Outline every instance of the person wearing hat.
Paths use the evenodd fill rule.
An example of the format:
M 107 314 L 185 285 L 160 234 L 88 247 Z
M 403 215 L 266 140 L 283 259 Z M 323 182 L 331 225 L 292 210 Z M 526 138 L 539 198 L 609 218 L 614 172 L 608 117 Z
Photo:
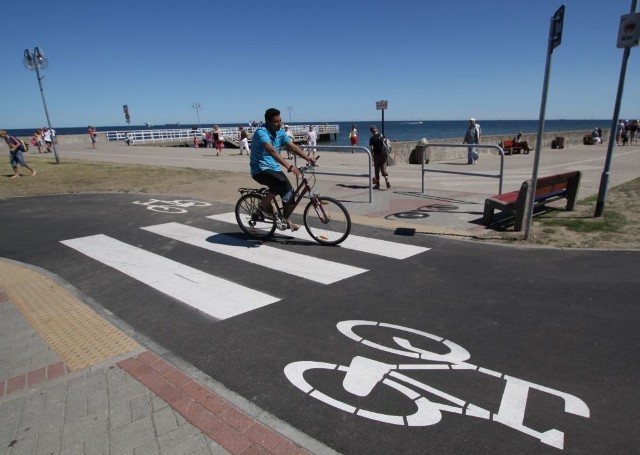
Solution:
M 463 144 L 479 144 L 481 134 L 480 129 L 480 125 L 476 123 L 476 118 L 469 118 L 469 127 L 466 132 L 463 140 Z M 475 147 L 468 147 L 468 164 L 475 164 L 478 159 L 478 155 L 477 151 Z

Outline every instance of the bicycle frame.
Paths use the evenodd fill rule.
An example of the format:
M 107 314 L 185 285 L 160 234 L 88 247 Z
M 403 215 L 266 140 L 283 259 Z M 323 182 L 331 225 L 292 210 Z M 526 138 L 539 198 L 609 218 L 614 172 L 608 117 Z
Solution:
M 284 218 L 289 218 L 289 217 L 307 193 L 312 193 L 310 186 L 309 186 L 307 178 L 303 175 L 301 180 L 299 184 L 293 193 L 291 201 L 287 204 L 283 204 L 282 211 Z M 276 206 L 280 211 L 280 208 L 276 201 Z

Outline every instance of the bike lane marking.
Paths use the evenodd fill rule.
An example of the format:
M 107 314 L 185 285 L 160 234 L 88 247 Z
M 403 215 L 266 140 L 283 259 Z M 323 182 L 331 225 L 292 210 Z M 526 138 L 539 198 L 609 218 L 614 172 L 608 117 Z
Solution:
M 120 241 L 102 234 L 61 241 L 61 243 L 72 248 L 89 257 L 98 261 L 218 319 L 226 319 L 276 302 L 280 299 L 215 276 Z
M 410 245 L 394 242 L 366 237 L 358 236 L 350 234 L 339 246 L 344 248 L 401 260 L 428 251 L 429 248 Z M 207 218 L 237 225 L 234 212 L 220 214 L 207 216 Z M 286 235 L 315 243 L 306 230 L 302 228 L 295 232 L 286 231 Z
M 211 251 L 310 280 L 324 284 L 330 284 L 368 271 L 369 270 L 287 251 L 250 241 L 174 222 L 164 224 L 142 227 L 141 229 Z
M 562 401 L 565 413 L 584 418 L 591 418 L 591 412 L 587 404 L 577 396 L 508 375 L 485 369 L 467 362 L 470 356 L 469 351 L 452 341 L 426 332 L 402 326 L 381 322 L 361 320 L 340 321 L 336 327 L 339 332 L 360 344 L 415 360 L 421 360 L 425 363 L 384 363 L 367 357 L 355 356 L 349 365 L 305 360 L 289 363 L 284 369 L 284 374 L 290 382 L 308 396 L 345 412 L 372 420 L 402 426 L 430 426 L 440 422 L 445 412 L 490 420 L 537 439 L 542 443 L 563 450 L 565 443 L 565 432 L 551 426 L 562 422 L 527 421 L 526 412 L 531 396 L 530 392 L 543 393 Z M 443 391 L 400 372 L 436 370 L 469 370 L 501 379 L 503 390 L 498 411 L 494 412 Z M 312 370 L 326 370 L 343 373 L 342 386 L 346 392 L 360 398 L 369 396 L 376 387 L 383 385 L 390 387 L 403 394 L 414 403 L 413 414 L 404 415 L 386 414 L 364 409 L 361 402 L 357 407 L 326 394 L 306 379 L 305 373 Z M 391 337 L 397 347 L 390 347 L 362 337 L 353 330 L 359 326 L 389 328 L 416 335 L 438 342 L 448 349 L 449 353 L 432 352 L 413 345 L 411 341 L 400 336 Z M 534 425 L 544 428 L 536 429 L 528 425 Z

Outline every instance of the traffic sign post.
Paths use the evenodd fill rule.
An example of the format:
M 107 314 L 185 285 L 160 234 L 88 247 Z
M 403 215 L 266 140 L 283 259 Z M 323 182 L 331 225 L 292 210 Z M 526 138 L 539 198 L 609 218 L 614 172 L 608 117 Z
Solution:
M 379 100 L 381 101 L 376 101 L 376 110 L 380 110 L 382 111 L 381 130 L 383 136 L 384 134 L 384 111 L 387 109 L 388 105 L 388 100 Z
M 525 225 L 525 239 L 529 241 L 533 214 L 537 179 L 541 150 L 542 138 L 544 126 L 547 96 L 550 72 L 552 54 L 554 49 L 561 44 L 565 7 L 564 3 L 554 14 L 551 19 L 548 43 L 547 57 L 544 77 L 543 90 L 535 152 L 531 183 L 531 189 L 528 194 L 525 208 L 526 212 Z
M 608 185 L 617 125 L 626 74 L 627 63 L 630 53 L 630 48 L 638 46 L 640 35 L 640 23 L 639 16 L 636 12 L 637 4 L 637 0 L 632 0 L 631 13 L 621 17 L 620 26 L 617 43 L 618 48 L 624 47 L 623 57 L 622 62 L 617 93 L 609 138 L 605 163 L 600 183 L 597 201 L 594 216 L 599 217 L 603 216 L 604 208 L 608 190 Z

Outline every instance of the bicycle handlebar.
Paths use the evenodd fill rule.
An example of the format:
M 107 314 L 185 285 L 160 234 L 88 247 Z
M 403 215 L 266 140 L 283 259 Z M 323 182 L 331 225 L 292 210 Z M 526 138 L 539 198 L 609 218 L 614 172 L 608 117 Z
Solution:
M 308 162 L 303 166 L 298 168 L 301 173 L 303 173 L 308 170 L 312 170 L 314 167 L 319 166 L 314 162 Z M 319 155 L 316 157 L 316 161 L 318 160 L 320 156 Z

